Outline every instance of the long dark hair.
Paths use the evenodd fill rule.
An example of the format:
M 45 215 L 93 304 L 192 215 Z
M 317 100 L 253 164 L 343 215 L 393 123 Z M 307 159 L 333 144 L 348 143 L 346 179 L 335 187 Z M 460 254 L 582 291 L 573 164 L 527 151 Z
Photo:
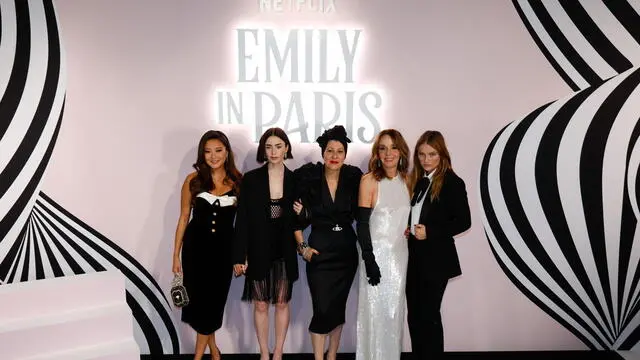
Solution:
M 390 137 L 392 143 L 396 146 L 400 153 L 400 158 L 396 169 L 403 179 L 405 179 L 407 175 L 409 167 L 409 148 L 401 133 L 394 129 L 387 129 L 382 131 L 378 134 L 372 147 L 370 160 L 368 166 L 369 171 L 373 174 L 374 178 L 378 181 L 386 177 L 385 171 L 384 170 L 380 163 L 379 152 L 378 148 L 382 137 L 386 135 Z
M 240 184 L 243 175 L 238 171 L 235 164 L 234 155 L 229 141 L 227 137 L 223 132 L 215 130 L 208 130 L 201 138 L 199 142 L 197 154 L 197 159 L 193 166 L 196 170 L 197 174 L 190 182 L 189 186 L 192 197 L 202 192 L 208 192 L 215 189 L 215 185 L 212 178 L 211 167 L 206 163 L 204 153 L 206 143 L 210 140 L 218 140 L 222 143 L 226 150 L 228 155 L 224 163 L 224 168 L 226 173 L 223 184 L 232 186 L 234 194 L 239 194 Z
M 443 136 L 439 131 L 430 130 L 423 133 L 418 140 L 415 147 L 413 158 L 413 169 L 411 175 L 411 188 L 413 189 L 418 180 L 424 176 L 425 171 L 420 162 L 418 151 L 420 146 L 427 144 L 432 147 L 438 152 L 440 159 L 438 167 L 434 169 L 435 173 L 431 181 L 431 199 L 432 201 L 438 198 L 441 190 L 445 174 L 448 171 L 453 172 L 451 158 Z

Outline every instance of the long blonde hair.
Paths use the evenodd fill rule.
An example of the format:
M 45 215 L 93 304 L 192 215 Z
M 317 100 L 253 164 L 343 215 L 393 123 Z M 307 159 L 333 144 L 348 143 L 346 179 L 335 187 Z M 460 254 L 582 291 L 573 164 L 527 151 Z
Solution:
M 411 182 L 411 189 L 413 189 L 418 180 L 425 175 L 425 171 L 421 164 L 418 153 L 420 146 L 426 144 L 432 147 L 438 152 L 440 159 L 438 167 L 434 170 L 435 174 L 431 180 L 431 201 L 438 199 L 442 186 L 445 174 L 448 171 L 453 172 L 451 158 L 443 136 L 439 131 L 433 130 L 428 130 L 421 135 L 416 144 L 413 157 L 413 168 L 410 176 Z

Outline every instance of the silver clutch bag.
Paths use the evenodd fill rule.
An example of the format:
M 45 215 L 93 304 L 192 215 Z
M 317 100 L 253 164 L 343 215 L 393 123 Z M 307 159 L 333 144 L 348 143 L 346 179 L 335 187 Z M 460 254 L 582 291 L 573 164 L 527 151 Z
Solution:
M 189 298 L 186 289 L 183 284 L 183 277 L 181 273 L 177 273 L 179 274 L 175 274 L 171 287 L 170 292 L 173 303 L 175 307 L 182 307 L 186 306 L 189 302 Z

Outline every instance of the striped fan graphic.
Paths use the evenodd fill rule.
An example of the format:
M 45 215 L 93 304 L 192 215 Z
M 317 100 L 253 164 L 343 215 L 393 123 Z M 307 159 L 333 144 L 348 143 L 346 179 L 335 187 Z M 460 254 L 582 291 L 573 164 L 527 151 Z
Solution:
M 493 140 L 483 159 L 480 177 L 480 193 L 485 231 L 496 259 L 514 284 L 533 301 L 592 348 L 629 350 L 640 341 L 639 313 L 640 245 L 638 238 L 638 166 L 640 162 L 639 125 L 640 103 L 640 69 L 632 69 L 603 83 L 539 108 L 520 121 L 509 124 Z
M 574 90 L 584 89 L 592 85 L 596 85 L 633 67 L 640 64 L 640 1 L 615 0 L 603 1 L 513 0 L 514 5 L 524 24 L 539 48 L 567 84 Z
M 54 147 L 61 124 L 66 90 L 66 69 L 55 11 L 52 0 L 0 1 L 0 138 L 0 280 L 2 284 L 116 269 L 126 276 L 127 301 L 135 318 L 135 335 L 142 354 L 177 354 L 180 350 L 178 335 L 170 315 L 170 305 L 157 283 L 137 261 L 113 243 L 82 222 L 38 190 Z
M 638 138 L 640 134 L 640 27 L 640 2 L 614 1 L 533 1 L 513 0 L 515 8 L 537 45 L 563 79 L 576 93 L 538 108 L 523 119 L 509 124 L 493 139 L 484 156 L 479 181 L 483 223 L 493 254 L 508 277 L 527 297 L 593 349 L 638 350 L 640 337 L 640 241 L 638 196 L 640 153 Z

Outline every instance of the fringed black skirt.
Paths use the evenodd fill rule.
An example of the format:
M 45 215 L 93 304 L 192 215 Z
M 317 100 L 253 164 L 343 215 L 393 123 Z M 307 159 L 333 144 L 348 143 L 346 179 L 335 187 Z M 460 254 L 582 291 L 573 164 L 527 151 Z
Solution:
M 285 263 L 283 259 L 274 260 L 266 277 L 260 280 L 254 280 L 246 277 L 242 299 L 244 301 L 260 301 L 275 304 L 280 304 L 287 303 L 291 300 L 293 283 L 288 277 L 286 270 Z

